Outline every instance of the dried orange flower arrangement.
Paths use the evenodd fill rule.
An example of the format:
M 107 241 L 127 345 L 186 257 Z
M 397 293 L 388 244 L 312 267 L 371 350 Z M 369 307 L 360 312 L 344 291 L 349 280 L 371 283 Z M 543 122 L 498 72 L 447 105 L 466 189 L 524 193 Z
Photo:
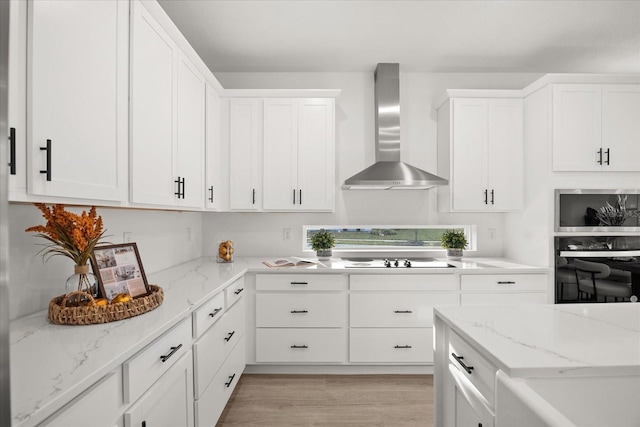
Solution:
M 90 290 L 92 294 L 96 294 L 93 284 L 88 276 L 89 265 L 88 264 L 93 250 L 99 243 L 104 234 L 102 217 L 97 215 L 95 206 L 90 209 L 88 213 L 84 210 L 80 215 L 65 211 L 64 205 L 57 204 L 49 208 L 43 203 L 34 204 L 42 213 L 47 222 L 45 226 L 39 225 L 27 228 L 25 232 L 37 232 L 36 237 L 40 237 L 49 241 L 42 250 L 44 260 L 47 261 L 50 257 L 58 255 L 66 256 L 74 261 L 77 278 L 77 290 Z

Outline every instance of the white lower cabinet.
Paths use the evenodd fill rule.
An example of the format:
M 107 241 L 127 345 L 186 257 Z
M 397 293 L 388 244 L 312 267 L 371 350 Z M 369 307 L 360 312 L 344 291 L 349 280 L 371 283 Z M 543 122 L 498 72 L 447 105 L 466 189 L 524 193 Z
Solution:
M 222 412 L 246 365 L 246 356 L 245 333 L 246 323 L 245 316 L 244 277 L 235 281 L 224 290 L 212 298 L 194 313 L 194 319 L 207 319 L 211 323 L 207 329 L 200 328 L 193 346 L 195 403 L 194 405 L 196 427 L 207 426 L 214 426 Z M 219 305 L 224 301 L 224 309 Z
M 193 372 L 191 351 L 188 351 L 132 406 L 124 413 L 125 427 L 157 427 L 192 426 L 194 422 L 193 389 Z
M 490 274 L 486 275 L 478 274 L 462 274 L 461 279 L 461 305 L 478 305 L 543 304 L 547 302 L 548 274 Z
M 41 426 L 54 427 L 86 427 L 89 419 L 94 427 L 113 427 L 122 425 L 121 407 L 122 403 L 122 381 L 121 368 L 105 376 L 92 386 L 39 425 Z
M 419 275 L 350 275 L 349 321 L 349 362 L 354 363 L 401 364 L 431 364 L 433 360 L 433 308 L 437 306 L 459 305 L 459 286 L 453 274 L 423 274 Z
M 344 328 L 292 328 L 288 329 L 280 328 L 258 328 L 256 332 L 256 361 L 267 363 L 337 363 L 344 362 L 346 350 L 345 346 L 346 338 Z
M 347 313 L 346 276 L 339 274 L 257 274 L 256 282 L 256 363 L 344 363 L 346 358 L 346 333 Z

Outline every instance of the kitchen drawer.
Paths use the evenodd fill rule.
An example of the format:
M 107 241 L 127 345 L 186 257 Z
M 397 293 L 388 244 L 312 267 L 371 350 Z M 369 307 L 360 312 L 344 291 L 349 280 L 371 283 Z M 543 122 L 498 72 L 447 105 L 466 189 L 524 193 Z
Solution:
M 190 350 L 192 333 L 191 318 L 183 321 L 178 325 L 154 341 L 123 364 L 124 399 L 125 403 L 132 403 L 137 399 L 185 353 Z
M 492 293 L 474 293 L 462 294 L 461 301 L 463 306 L 470 305 L 509 305 L 532 304 L 543 304 L 548 303 L 546 292 L 518 292 L 504 293 L 494 292 Z
M 468 291 L 545 291 L 547 288 L 548 275 L 544 274 L 496 274 L 494 275 L 461 275 L 461 288 L 463 292 Z
M 338 291 L 346 289 L 347 280 L 347 276 L 335 274 L 258 274 L 256 277 L 256 291 L 289 291 L 293 290 L 298 291 Z
M 223 315 L 223 317 L 196 342 L 193 347 L 194 354 L 195 374 L 194 382 L 196 397 L 200 396 L 216 374 L 226 358 L 232 351 L 239 342 L 244 340 L 245 324 L 245 301 L 241 300 Z
M 398 293 L 367 293 L 357 294 L 351 293 L 350 298 L 350 327 L 433 327 L 433 306 L 459 305 L 459 298 L 457 294 Z
M 350 362 L 355 363 L 433 363 L 433 328 L 412 328 L 408 329 L 398 328 L 350 328 Z
M 364 275 L 354 274 L 350 275 L 350 290 L 393 291 L 457 291 L 459 287 L 458 277 L 452 274 L 416 274 L 396 275 L 382 274 L 376 275 L 362 274 Z
M 224 310 L 224 292 L 220 292 L 213 297 L 193 313 L 193 332 L 194 338 L 198 338 L 210 327 L 223 316 Z
M 285 294 L 277 293 L 257 293 L 256 298 L 256 327 L 289 327 L 293 328 L 308 327 L 344 327 L 346 322 L 346 295 L 341 293 L 324 293 L 320 294 L 308 293 Z
M 245 288 L 244 276 L 232 283 L 232 284 L 225 288 L 224 293 L 225 293 L 226 309 L 228 309 L 237 301 L 244 296 Z
M 346 338 L 344 329 L 295 329 L 257 328 L 256 333 L 256 359 L 258 363 L 264 362 L 285 363 L 337 363 L 344 362 L 346 350 L 345 346 Z
M 200 398 L 195 401 L 195 427 L 215 426 L 242 374 L 245 368 L 246 362 L 246 347 L 243 339 L 233 350 L 217 373 Z
M 497 372 L 497 368 L 462 338 L 454 332 L 450 330 L 449 339 L 449 349 L 448 353 L 449 359 L 449 363 L 456 367 L 464 377 L 466 377 L 471 383 L 484 397 L 488 402 L 492 409 L 494 405 L 495 376 Z M 468 368 L 466 370 L 463 364 Z

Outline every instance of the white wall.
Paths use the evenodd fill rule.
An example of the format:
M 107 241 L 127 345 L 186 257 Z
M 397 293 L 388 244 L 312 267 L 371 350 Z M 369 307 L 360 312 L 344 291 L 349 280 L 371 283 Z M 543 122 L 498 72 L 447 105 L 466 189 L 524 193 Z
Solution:
M 435 189 L 419 191 L 345 191 L 339 189 L 344 180 L 374 162 L 374 64 L 370 73 L 217 73 L 217 77 L 225 88 L 242 89 L 264 88 L 268 89 L 329 88 L 343 90 L 336 101 L 336 209 L 334 213 L 296 213 L 286 214 L 246 213 L 228 213 L 204 214 L 204 255 L 215 255 L 218 242 L 229 239 L 235 241 L 236 255 L 301 255 L 301 227 L 305 224 L 365 225 L 370 224 L 390 225 L 427 224 L 476 224 L 478 228 L 478 256 L 501 256 L 504 236 L 503 226 L 504 214 L 441 214 L 437 210 Z M 539 78 L 539 74 L 401 73 L 400 82 L 402 160 L 437 174 L 437 142 L 435 101 L 448 89 L 520 89 Z M 292 228 L 292 240 L 283 241 L 284 227 Z M 495 229 L 494 238 L 489 239 L 489 229 Z
M 106 230 L 106 236 L 104 240 L 113 243 L 123 243 L 123 232 L 132 232 L 131 239 L 137 244 L 143 266 L 147 275 L 198 257 L 202 256 L 202 214 L 165 211 L 134 210 L 98 208 L 98 214 L 102 216 Z M 46 264 L 38 253 L 46 241 L 24 230 L 29 227 L 46 223 L 39 210 L 31 204 L 11 204 L 9 208 L 10 279 L 11 319 L 47 309 L 48 303 L 53 297 L 63 294 L 66 279 L 73 273 L 73 263 L 70 259 L 60 256 L 53 257 Z M 88 207 L 68 208 L 78 213 Z M 191 240 L 188 239 L 187 228 L 191 228 Z

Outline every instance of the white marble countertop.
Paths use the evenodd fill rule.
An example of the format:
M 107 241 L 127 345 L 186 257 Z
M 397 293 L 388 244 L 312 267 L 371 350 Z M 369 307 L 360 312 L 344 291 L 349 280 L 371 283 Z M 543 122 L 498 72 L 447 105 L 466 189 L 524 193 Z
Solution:
M 494 364 L 512 377 L 602 376 L 623 375 L 640 375 L 640 304 L 626 303 L 601 304 L 529 305 L 519 306 L 476 306 L 435 308 L 435 315 L 477 348 Z
M 366 274 L 433 274 L 437 273 L 462 274 L 469 272 L 476 274 L 488 274 L 508 271 L 512 273 L 548 272 L 549 269 L 525 266 L 500 259 L 483 259 L 465 258 L 461 261 L 450 261 L 456 268 L 418 269 L 346 269 L 339 258 L 308 267 L 269 268 L 261 262 L 272 257 L 235 258 L 233 263 L 224 264 L 216 263 L 214 258 L 203 258 L 182 264 L 148 276 L 149 283 L 161 286 L 165 293 L 163 304 L 154 310 L 138 317 L 106 324 L 83 326 L 63 326 L 48 323 L 46 311 L 12 321 L 10 334 L 11 350 L 12 416 L 14 426 L 32 426 L 42 421 L 65 403 L 115 368 L 162 334 L 179 321 L 191 315 L 194 310 L 226 286 L 248 272 L 273 273 L 296 273 L 300 272 Z

